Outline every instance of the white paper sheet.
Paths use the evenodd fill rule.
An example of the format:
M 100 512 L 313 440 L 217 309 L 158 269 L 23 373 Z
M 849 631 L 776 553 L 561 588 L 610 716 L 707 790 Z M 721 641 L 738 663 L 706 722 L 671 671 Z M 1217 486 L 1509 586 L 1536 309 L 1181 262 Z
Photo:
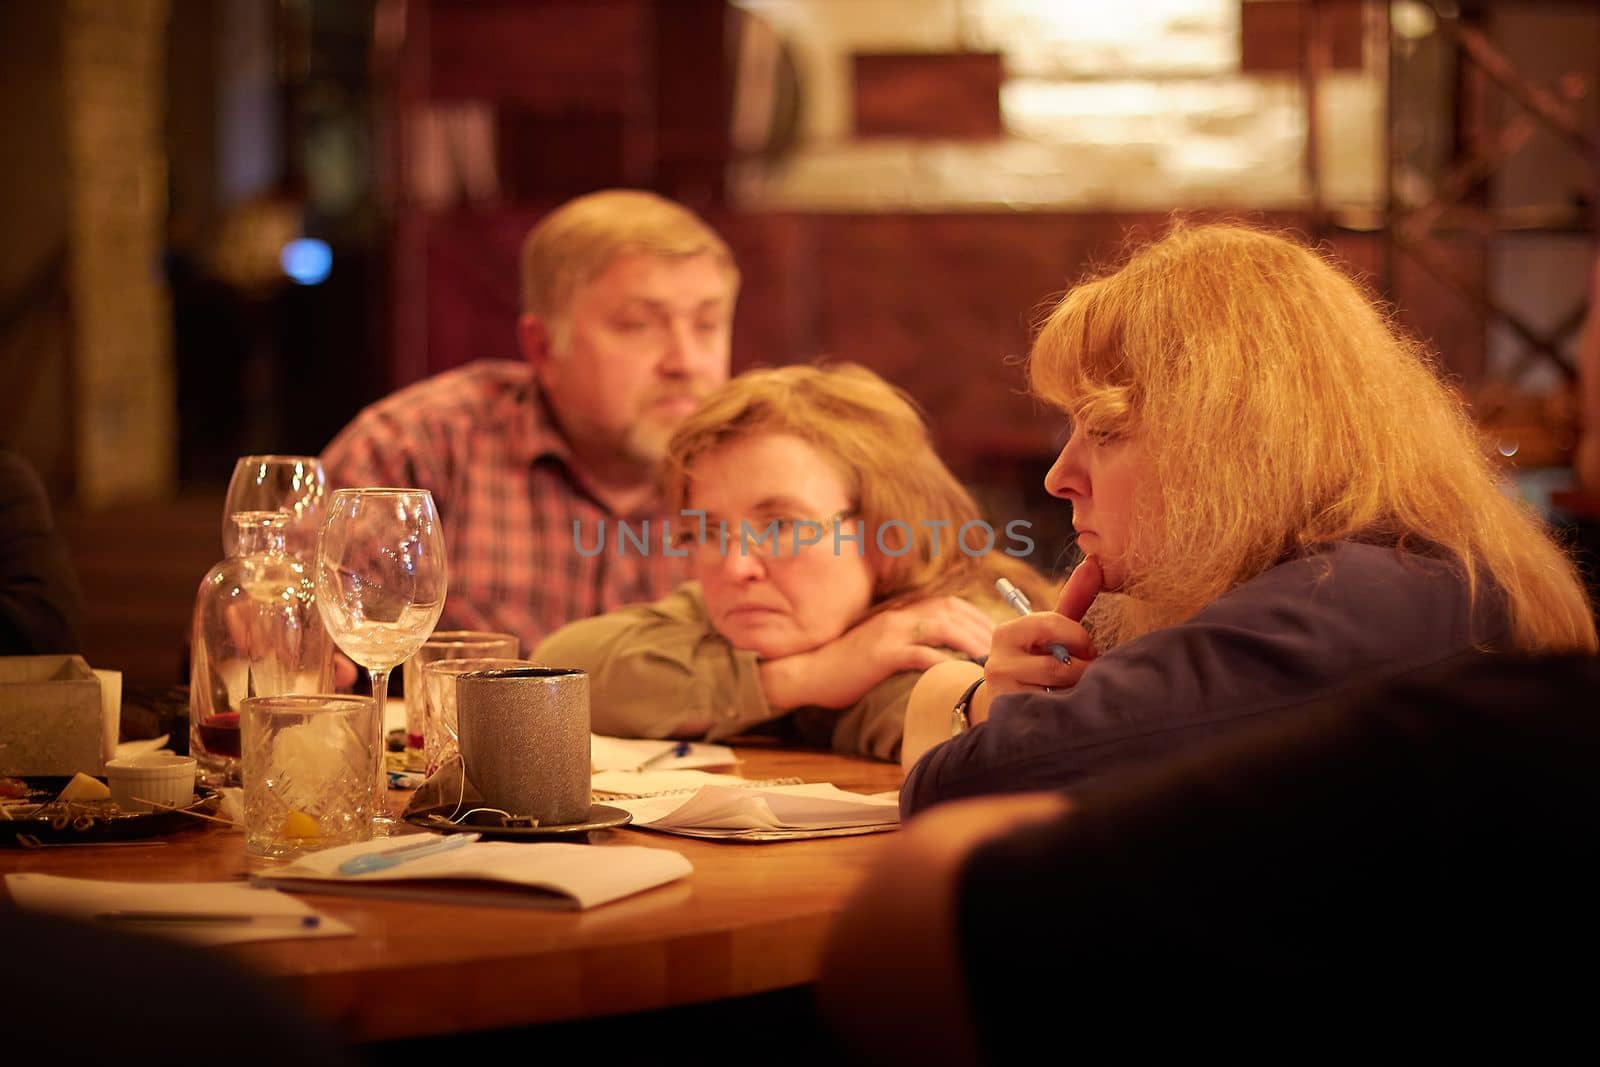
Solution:
M 102 747 L 104 759 L 113 759 L 117 754 L 120 725 L 122 682 L 122 673 L 118 671 L 96 668 L 91 668 L 100 685 L 102 720 Z
M 290 894 L 228 882 L 204 883 L 162 883 L 101 881 L 33 873 L 6 874 L 5 885 L 19 908 L 97 922 L 124 930 L 205 945 L 250 941 L 348 936 L 355 932 L 347 924 L 322 914 Z M 154 918 L 150 916 L 190 916 L 185 919 Z
M 160 751 L 167 748 L 170 739 L 167 733 L 154 738 L 125 741 L 117 744 L 114 755 L 118 758 L 123 758 Z
M 408 835 L 307 853 L 288 865 L 252 876 L 253 880 L 307 891 L 405 897 L 453 902 L 518 903 L 534 907 L 590 908 L 681 879 L 692 872 L 690 860 L 670 850 L 637 846 L 596 847 L 585 844 L 475 840 L 448 850 L 420 855 L 371 873 L 341 874 L 339 868 L 344 863 L 361 856 L 409 848 L 428 838 L 424 835 Z
M 591 765 L 593 771 L 632 770 L 642 767 L 646 762 L 673 750 L 681 742 L 656 739 L 629 739 L 591 734 Z M 649 769 L 659 771 L 695 768 L 733 766 L 738 762 L 730 747 L 700 742 L 691 742 L 687 753 L 680 756 L 668 755 L 649 764 Z

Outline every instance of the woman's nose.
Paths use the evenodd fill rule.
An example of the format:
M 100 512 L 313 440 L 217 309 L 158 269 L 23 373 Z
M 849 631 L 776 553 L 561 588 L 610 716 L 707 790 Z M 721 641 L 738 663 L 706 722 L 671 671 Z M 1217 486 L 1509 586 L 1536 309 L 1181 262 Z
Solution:
M 735 581 L 750 581 L 765 577 L 765 560 L 754 547 L 737 537 L 730 537 L 722 552 L 719 567 L 725 577 Z
M 1051 495 L 1060 498 L 1068 498 L 1087 495 L 1089 482 L 1087 469 L 1083 462 L 1081 431 L 1074 431 L 1045 476 L 1044 486 Z

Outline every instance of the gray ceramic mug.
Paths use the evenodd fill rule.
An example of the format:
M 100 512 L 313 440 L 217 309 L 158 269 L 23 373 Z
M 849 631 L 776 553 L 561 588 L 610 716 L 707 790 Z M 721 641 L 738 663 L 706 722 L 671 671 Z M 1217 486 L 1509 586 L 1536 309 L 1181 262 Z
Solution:
M 543 827 L 586 822 L 591 805 L 590 726 L 589 677 L 583 670 L 529 666 L 490 669 L 458 675 L 456 683 L 459 741 L 466 775 L 489 806 L 500 808 L 512 815 L 537 819 Z

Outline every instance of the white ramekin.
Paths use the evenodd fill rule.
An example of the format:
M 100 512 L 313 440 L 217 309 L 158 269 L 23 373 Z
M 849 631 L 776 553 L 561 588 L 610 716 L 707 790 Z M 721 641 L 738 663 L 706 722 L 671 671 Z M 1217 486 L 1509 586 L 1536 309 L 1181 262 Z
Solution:
M 105 763 L 105 775 L 113 800 L 122 811 L 142 812 L 189 805 L 195 796 L 196 758 L 165 752 L 157 752 L 110 760 Z

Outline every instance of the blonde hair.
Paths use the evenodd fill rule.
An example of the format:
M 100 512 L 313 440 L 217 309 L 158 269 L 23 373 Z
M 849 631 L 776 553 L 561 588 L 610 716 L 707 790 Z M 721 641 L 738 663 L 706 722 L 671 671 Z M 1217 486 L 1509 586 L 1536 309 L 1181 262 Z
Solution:
M 666 468 L 667 500 L 686 508 L 692 471 L 699 458 L 732 443 L 763 435 L 784 434 L 800 438 L 834 461 L 846 482 L 852 505 L 851 518 L 863 520 L 863 542 L 875 576 L 873 605 L 880 609 L 910 599 L 955 592 L 990 596 L 994 579 L 1005 575 L 1036 600 L 1053 603 L 1053 589 L 1032 568 L 999 550 L 971 556 L 954 542 L 963 523 L 983 521 L 975 502 L 937 455 L 920 412 L 906 394 L 860 365 L 790 366 L 745 372 L 717 389 L 678 427 L 669 444 Z M 910 549 L 897 556 L 878 551 L 876 532 L 895 519 L 910 528 Z M 946 523 L 938 533 L 927 523 Z
M 619 255 L 642 254 L 674 259 L 709 253 L 715 257 L 728 279 L 730 294 L 736 294 L 741 277 L 731 251 L 721 237 L 689 209 L 655 194 L 638 190 L 610 189 L 574 198 L 544 218 L 526 236 L 521 247 L 520 266 L 522 311 L 540 316 L 560 327 L 576 290 L 600 275 Z
M 1095 429 L 1135 431 L 1153 471 L 1136 489 L 1121 639 L 1178 621 L 1276 563 L 1345 540 L 1395 546 L 1454 562 L 1476 602 L 1488 592 L 1503 600 L 1518 650 L 1596 650 L 1593 614 L 1574 567 L 1529 509 L 1508 497 L 1461 401 L 1440 382 L 1421 346 L 1404 338 L 1354 283 L 1317 253 L 1285 237 L 1238 225 L 1189 226 L 1179 221 L 1165 237 L 1135 252 L 1121 269 L 1073 288 L 1046 317 L 1028 360 L 1034 393 Z

